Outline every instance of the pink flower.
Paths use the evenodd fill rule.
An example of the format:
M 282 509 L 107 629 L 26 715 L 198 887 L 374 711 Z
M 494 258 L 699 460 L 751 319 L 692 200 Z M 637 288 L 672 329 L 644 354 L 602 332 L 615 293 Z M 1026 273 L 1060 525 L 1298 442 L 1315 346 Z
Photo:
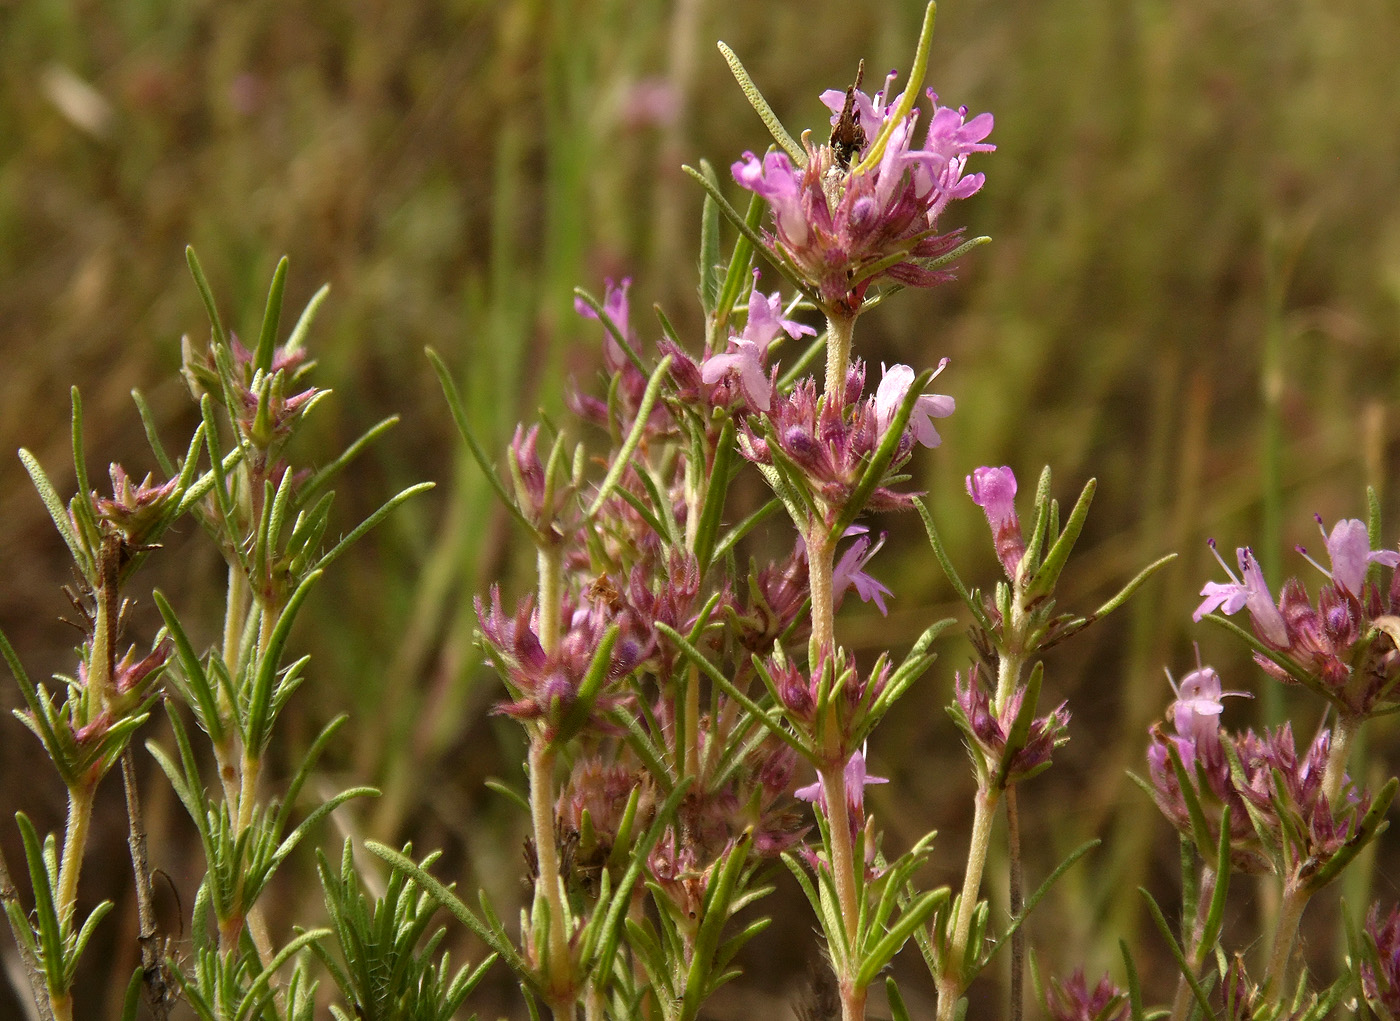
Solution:
M 1371 562 L 1392 568 L 1400 564 L 1400 552 L 1389 550 L 1372 551 L 1365 523 L 1358 519 L 1343 519 L 1335 525 L 1330 535 L 1322 530 L 1332 569 L 1328 574 L 1335 585 L 1355 596 L 1360 596 L 1366 572 Z M 1320 529 L 1323 529 L 1321 516 L 1315 516 Z
M 740 388 L 752 409 L 765 413 L 770 410 L 772 386 L 765 367 L 768 347 L 783 333 L 794 339 L 804 335 L 815 335 L 815 329 L 799 322 L 783 318 L 780 292 L 765 297 L 757 289 L 757 272 L 755 272 L 755 285 L 749 300 L 747 321 L 742 334 L 730 336 L 726 353 L 711 355 L 704 360 L 700 374 L 703 382 L 712 386 L 731 373 L 737 376 Z
M 1010 579 L 1015 579 L 1017 570 L 1025 552 L 1025 546 L 1014 501 L 1017 490 L 1017 482 L 1013 472 L 1009 467 L 992 468 L 983 466 L 976 469 L 965 481 L 968 494 L 985 512 L 992 531 L 998 558 Z
M 882 377 L 875 396 L 877 427 L 881 437 L 886 433 L 915 379 L 915 372 L 908 365 L 898 364 L 887 368 L 882 365 Z M 954 397 L 938 394 L 923 394 L 916 398 L 907 426 L 917 442 L 927 447 L 937 447 L 942 441 L 931 419 L 950 416 L 955 409 Z M 940 361 L 934 377 L 942 372 L 949 360 L 945 357 Z
M 1259 636 L 1280 648 L 1288 646 L 1288 634 L 1284 619 L 1273 599 L 1258 563 L 1248 547 L 1237 548 L 1238 565 L 1244 580 L 1240 581 L 1219 556 L 1213 539 L 1209 541 L 1210 548 L 1231 579 L 1230 583 L 1208 582 L 1199 593 L 1205 597 L 1194 613 L 1193 620 L 1198 621 L 1206 614 L 1219 608 L 1228 616 L 1247 606 Z
M 1218 746 L 1219 718 L 1223 711 L 1223 696 L 1253 697 L 1245 692 L 1223 691 L 1220 677 L 1212 667 L 1199 665 L 1198 649 L 1198 668 L 1185 676 L 1179 686 L 1167 674 L 1177 698 L 1169 709 L 1177 734 L 1189 740 L 1195 745 L 1208 744 L 1214 747 Z
M 857 525 L 847 529 L 846 534 L 859 536 L 842 555 L 833 568 L 832 585 L 834 597 L 838 603 L 846 590 L 853 587 L 862 602 L 874 602 L 882 616 L 887 614 L 884 597 L 892 595 L 891 590 L 865 572 L 864 568 L 882 547 L 886 538 L 884 534 L 872 544 L 865 526 Z

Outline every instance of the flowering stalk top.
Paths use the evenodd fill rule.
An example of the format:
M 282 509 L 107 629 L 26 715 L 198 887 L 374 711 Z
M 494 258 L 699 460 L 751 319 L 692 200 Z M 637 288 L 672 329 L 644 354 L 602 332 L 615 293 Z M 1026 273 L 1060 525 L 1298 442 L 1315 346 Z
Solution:
M 959 248 L 962 230 L 939 234 L 938 218 L 949 202 L 976 194 L 983 184 L 983 174 L 963 174 L 969 154 L 994 150 L 995 146 L 984 141 L 994 127 L 989 112 L 968 120 L 966 108 L 939 107 L 934 91 L 926 92 L 932 110 L 921 145 L 916 140 L 915 81 L 897 97 L 891 97 L 895 73 L 891 72 L 883 89 L 870 96 L 859 90 L 860 79 L 846 91 L 828 90 L 820 98 L 833 112 L 830 142 L 816 147 L 807 137 L 805 161 L 777 151 L 760 158 L 749 151 L 730 168 L 736 181 L 771 204 L 774 226 L 767 239 L 773 252 L 810 286 L 828 313 L 857 314 L 870 283 L 883 277 L 911 286 L 932 286 L 950 278 L 939 266 Z

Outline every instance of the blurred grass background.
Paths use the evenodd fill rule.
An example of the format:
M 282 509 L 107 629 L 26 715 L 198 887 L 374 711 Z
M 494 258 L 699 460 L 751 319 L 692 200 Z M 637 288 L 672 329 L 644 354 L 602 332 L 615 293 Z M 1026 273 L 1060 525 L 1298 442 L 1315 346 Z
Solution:
M 115 459 L 139 476 L 152 466 L 128 392 L 139 386 L 177 447 L 196 420 L 176 371 L 181 333 L 201 343 L 208 328 L 182 252 L 194 244 L 234 330 L 255 330 L 275 259 L 290 253 L 289 307 L 332 284 L 310 345 L 334 397 L 316 411 L 311 460 L 390 413 L 404 419 L 340 487 L 341 521 L 357 520 L 393 490 L 425 477 L 440 484 L 340 562 L 315 597 L 299 642 L 316 658 L 287 723 L 295 743 L 341 709 L 354 717 L 325 774 L 325 789 L 375 782 L 386 797 L 344 814 L 357 835 L 447 849 L 441 872 L 490 890 L 505 914 L 519 893 L 521 821 L 480 783 L 489 774 L 515 781 L 516 735 L 484 712 L 497 692 L 472 649 L 470 597 L 498 577 L 519 592 L 532 565 L 461 451 L 421 348 L 433 344 L 458 371 L 480 434 L 501 450 L 516 420 L 560 406 L 565 374 L 592 379 L 599 331 L 572 315 L 572 287 L 632 275 L 634 324 L 653 338 L 652 301 L 695 338 L 699 193 L 677 169 L 706 157 L 720 168 L 767 139 L 713 46 L 722 37 L 737 51 L 790 129 L 827 130 L 819 92 L 847 85 L 861 56 L 872 80 L 910 60 L 922 4 L 646 2 L 224 2 L 7 0 L 0 20 L 0 451 L 29 447 L 64 488 L 69 385 L 83 389 L 93 474 Z M 1044 970 L 1116 967 L 1116 937 L 1142 941 L 1148 990 L 1165 998 L 1171 982 L 1132 888 L 1149 881 L 1171 896 L 1177 839 L 1123 772 L 1140 765 L 1147 728 L 1170 698 L 1161 669 L 1189 670 L 1194 639 L 1232 687 L 1262 687 L 1235 647 L 1189 620 L 1200 584 L 1218 573 L 1203 540 L 1256 546 L 1274 583 L 1301 567 L 1291 545 L 1321 546 L 1310 517 L 1364 516 L 1364 486 L 1376 485 L 1396 539 L 1400 353 L 1400 12 L 1393 0 L 1002 0 L 948 0 L 941 6 L 929 80 L 945 103 L 996 114 L 985 189 L 947 219 L 993 237 L 941 291 L 903 294 L 862 321 L 856 344 L 870 361 L 953 362 L 939 383 L 959 401 L 940 450 L 915 463 L 965 577 L 990 582 L 996 561 L 961 479 L 978 464 L 1011 464 L 1028 492 L 1048 462 L 1062 503 L 1096 475 L 1099 498 L 1061 593 L 1066 607 L 1090 610 L 1146 562 L 1174 549 L 1182 557 L 1119 614 L 1050 658 L 1047 693 L 1071 699 L 1074 740 L 1022 795 L 1030 883 L 1086 836 L 1107 840 L 1041 909 L 1030 930 Z M 958 876 L 969 810 L 964 751 L 941 709 L 968 651 L 950 642 L 925 682 L 876 737 L 872 765 L 895 782 L 871 793 L 894 850 L 939 827 L 936 883 Z M 65 553 L 16 459 L 0 460 L 0 622 L 35 677 L 74 668 L 64 613 Z M 845 634 L 866 660 L 954 609 L 913 519 L 890 519 L 891 543 L 875 570 L 898 594 L 888 619 L 848 606 Z M 84 879 L 85 898 L 119 900 L 78 1013 L 105 1019 L 135 958 L 120 791 L 108 785 Z M 770 903 L 781 922 L 754 946 L 765 968 L 715 1001 L 715 1018 L 782 1009 L 802 982 L 812 926 L 785 889 Z M 223 571 L 188 528 L 146 574 L 213 640 Z M 168 876 L 168 924 L 176 934 L 199 878 L 189 826 L 146 761 L 154 860 Z M 25 809 L 42 829 L 61 827 L 61 798 L 15 721 L 0 724 L 0 818 Z M 1227 711 L 1232 726 L 1286 711 L 1293 703 L 1264 698 Z M 288 885 L 286 925 L 315 896 L 306 883 Z M 1391 727 L 1372 748 L 1390 772 L 1396 767 Z M 506 983 L 483 1015 L 520 1011 Z M 917 1015 L 930 996 L 914 971 L 905 992 Z M 1318 929 L 1308 948 L 1326 972 L 1331 938 Z M 0 822 L 10 863 L 20 860 L 13 824 Z M 148 599 L 133 637 L 154 634 Z M 996 1017 L 994 978 L 976 993 Z M 1304 702 L 1298 730 L 1310 734 L 1316 713 Z M 284 878 L 310 877 L 308 854 Z M 1381 869 L 1376 896 L 1397 896 Z M 20 704 L 6 680 L 0 706 Z M 19 1016 L 5 988 L 0 1014 Z

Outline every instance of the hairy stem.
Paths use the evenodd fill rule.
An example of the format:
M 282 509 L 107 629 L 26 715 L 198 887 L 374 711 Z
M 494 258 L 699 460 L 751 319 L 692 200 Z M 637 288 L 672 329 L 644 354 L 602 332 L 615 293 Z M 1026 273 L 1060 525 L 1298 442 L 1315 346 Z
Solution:
M 953 1021 L 957 1002 L 963 991 L 963 966 L 989 845 L 994 817 L 1000 792 L 988 786 L 981 786 L 974 800 L 974 816 L 964 879 L 958 913 L 941 975 L 938 980 L 938 1021 Z
M 76 891 L 88 834 L 95 788 L 89 785 L 70 788 L 68 813 L 56 900 L 56 908 L 61 921 L 71 921 L 76 902 Z
M 857 952 L 859 905 L 855 868 L 859 867 L 852 840 L 852 821 L 849 816 L 844 762 L 823 767 L 819 773 L 826 809 L 829 838 L 829 859 L 844 930 L 842 934 L 846 950 L 840 956 L 847 974 L 837 974 L 843 1005 L 843 1021 L 864 1018 L 865 989 L 854 987 L 854 976 L 858 967 Z
M 805 536 L 807 551 L 812 622 L 808 668 L 815 673 L 823 657 L 834 654 L 834 603 L 833 580 L 835 543 L 829 535 L 825 522 L 813 519 Z
M 567 970 L 568 952 L 564 905 L 562 901 L 555 821 L 555 804 L 553 786 L 555 752 L 544 737 L 537 735 L 532 738 L 528 757 L 531 808 L 538 873 L 535 885 L 535 899 L 537 903 L 542 899 L 549 905 L 549 931 L 547 935 L 549 955 L 546 979 L 551 987 L 545 991 L 551 996 L 563 985 L 573 985 Z
M 1286 883 L 1276 922 L 1275 932 L 1268 965 L 1264 976 L 1263 987 L 1269 1003 L 1275 1005 L 1281 1003 L 1285 993 L 1288 966 L 1294 945 L 1301 916 L 1310 898 L 1310 893 L 1300 886 L 1296 888 L 1291 880 Z
M 849 367 L 853 332 L 856 316 L 828 310 L 828 328 L 826 350 L 827 357 L 826 368 L 825 391 L 827 400 L 843 400 Z
M 552 654 L 557 646 L 561 633 L 561 610 L 563 597 L 562 548 L 558 543 L 546 541 L 538 547 L 537 557 L 538 577 L 538 637 L 546 655 Z
M 1193 976 L 1198 977 L 1211 948 L 1203 945 L 1204 931 L 1211 902 L 1214 896 L 1218 876 L 1213 867 L 1207 864 L 1202 868 L 1197 899 L 1197 908 L 1189 938 L 1186 944 L 1186 957 Z M 1185 1021 L 1196 1000 L 1184 975 L 1178 978 L 1170 1021 Z
M 1362 720 L 1360 716 L 1339 716 L 1336 726 L 1332 730 L 1329 751 L 1323 777 L 1321 792 L 1334 812 L 1337 806 L 1337 800 L 1346 772 L 1346 768 L 1353 740 L 1359 731 Z

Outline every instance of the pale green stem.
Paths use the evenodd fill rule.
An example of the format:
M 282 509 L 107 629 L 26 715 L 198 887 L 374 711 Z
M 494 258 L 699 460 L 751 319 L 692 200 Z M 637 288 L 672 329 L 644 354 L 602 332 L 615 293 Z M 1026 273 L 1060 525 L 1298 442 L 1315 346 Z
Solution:
M 250 586 L 241 568 L 235 563 L 230 563 L 229 570 L 223 638 L 223 661 L 229 676 L 237 681 L 241 638 L 251 604 Z M 215 685 L 216 711 L 225 727 L 225 739 L 212 743 L 219 778 L 226 802 L 232 811 L 236 811 L 239 804 L 239 777 L 233 738 L 233 718 L 234 710 L 224 685 Z
M 559 866 L 555 828 L 555 806 L 553 790 L 554 752 L 547 740 L 540 736 L 534 736 L 531 741 L 528 759 L 531 807 L 538 873 L 535 886 L 536 901 L 542 898 L 548 903 L 550 924 L 547 936 L 549 961 L 546 977 L 548 995 L 552 997 L 559 989 L 561 976 L 572 986 L 571 977 L 567 975 L 568 953 L 564 906 L 561 899 Z
M 537 555 L 538 577 L 538 635 L 542 649 L 548 655 L 553 653 L 561 637 L 561 610 L 563 594 L 562 546 L 547 540 L 539 546 Z
M 700 689 L 698 668 L 692 665 L 690 669 L 686 687 L 685 704 L 683 776 L 699 778 L 700 773 L 699 737 Z
M 834 594 L 833 590 L 834 546 L 824 522 L 815 518 L 810 524 L 805 539 L 807 550 L 812 626 L 810 644 L 809 669 L 815 672 L 822 657 L 834 654 Z
M 70 788 L 68 814 L 56 898 L 56 907 L 60 920 L 71 920 L 75 908 L 77 887 L 87 840 L 95 787 L 90 785 Z
M 1302 887 L 1295 888 L 1291 880 L 1286 883 L 1277 918 L 1272 950 L 1263 983 L 1263 987 L 1269 1003 L 1275 1005 L 1281 1003 L 1285 994 L 1288 964 L 1292 953 L 1301 916 L 1310 898 L 1310 892 Z
M 844 762 L 823 767 L 819 774 L 826 807 L 829 839 L 828 854 L 844 931 L 845 952 L 841 955 L 846 973 L 837 975 L 843 1006 L 843 1021 L 857 1021 L 864 1018 L 866 989 L 854 987 L 854 978 L 859 966 L 857 941 L 858 935 L 859 902 L 855 871 L 860 865 L 854 852 L 848 808 Z
M 1330 748 L 1322 783 L 1321 792 L 1326 798 L 1331 810 L 1335 812 L 1337 808 L 1337 800 L 1346 772 L 1346 768 L 1352 743 L 1360 728 L 1363 718 L 1356 716 L 1339 716 L 1336 726 L 1332 729 Z
M 828 311 L 827 353 L 825 391 L 828 400 L 839 400 L 843 398 L 849 366 L 855 316 Z
M 1197 901 L 1197 909 L 1186 951 L 1186 955 L 1193 976 L 1198 977 L 1211 948 L 1204 946 L 1202 942 L 1209 909 L 1214 896 L 1217 878 L 1214 868 L 1206 864 L 1202 870 Z M 1170 1021 L 1185 1021 L 1195 1000 L 1185 975 L 1178 978 Z
M 974 816 L 964 879 L 959 908 L 942 975 L 938 978 L 938 1021 L 950 1021 L 954 1018 L 957 1002 L 963 991 L 962 970 L 991 836 L 992 826 L 999 797 L 998 791 L 983 786 L 974 798 Z

